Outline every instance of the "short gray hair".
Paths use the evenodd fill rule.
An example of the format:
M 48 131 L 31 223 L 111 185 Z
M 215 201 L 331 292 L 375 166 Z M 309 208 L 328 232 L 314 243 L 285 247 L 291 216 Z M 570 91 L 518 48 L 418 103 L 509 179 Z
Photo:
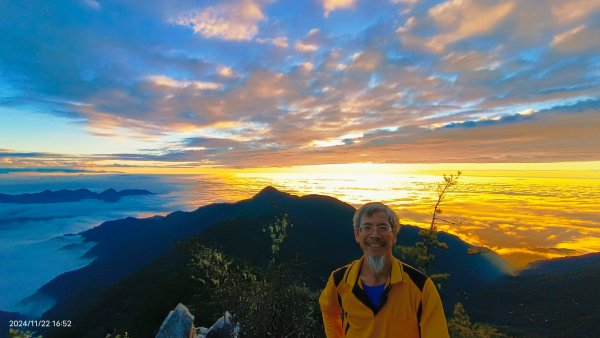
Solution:
M 353 219 L 353 224 L 354 228 L 358 228 L 360 225 L 360 221 L 363 216 L 369 217 L 378 212 L 384 212 L 388 218 L 388 220 L 393 229 L 396 230 L 399 228 L 399 222 L 397 214 L 388 206 L 380 202 L 369 202 L 360 207 L 355 213 Z

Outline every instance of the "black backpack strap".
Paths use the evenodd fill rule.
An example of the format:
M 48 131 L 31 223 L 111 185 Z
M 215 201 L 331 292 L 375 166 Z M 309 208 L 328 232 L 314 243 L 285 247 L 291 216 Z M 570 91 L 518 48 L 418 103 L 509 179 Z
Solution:
M 345 276 L 348 270 L 349 265 L 347 265 L 343 267 L 338 269 L 333 272 L 333 279 L 336 290 L 338 302 L 339 305 L 342 310 L 341 313 L 342 319 L 343 321 L 346 314 L 343 308 L 341 296 L 340 295 L 338 291 L 337 293 L 337 288 L 342 280 Z M 349 324 L 347 323 L 344 335 L 346 334 L 349 328 Z
M 333 278 L 335 287 L 337 288 L 342 279 L 343 279 L 346 272 L 348 268 L 348 266 L 344 266 L 344 267 L 338 269 L 333 272 Z M 341 298 L 338 292 L 338 302 L 340 306 L 343 309 Z
M 408 274 L 410 278 L 422 293 L 426 281 L 427 281 L 428 277 L 424 274 L 418 270 L 411 266 L 403 263 L 403 270 Z M 422 305 L 422 301 L 420 301 L 419 304 L 416 316 L 417 316 L 419 335 L 421 338 L 421 327 Z
M 349 266 L 345 266 L 338 269 L 333 272 L 333 277 L 335 286 L 337 287 L 343 278 L 348 267 Z

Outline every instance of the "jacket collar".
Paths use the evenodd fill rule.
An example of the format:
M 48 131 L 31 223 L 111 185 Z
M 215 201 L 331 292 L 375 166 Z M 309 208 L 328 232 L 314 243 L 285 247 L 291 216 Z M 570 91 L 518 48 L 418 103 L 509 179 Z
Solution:
M 352 288 L 357 283 L 360 271 L 360 268 L 364 262 L 365 256 L 363 255 L 360 259 L 355 261 L 351 263 L 350 267 L 344 277 L 344 281 Z M 394 257 L 392 261 L 391 275 L 389 280 L 390 284 L 393 284 L 404 281 L 403 277 L 404 273 L 401 261 Z

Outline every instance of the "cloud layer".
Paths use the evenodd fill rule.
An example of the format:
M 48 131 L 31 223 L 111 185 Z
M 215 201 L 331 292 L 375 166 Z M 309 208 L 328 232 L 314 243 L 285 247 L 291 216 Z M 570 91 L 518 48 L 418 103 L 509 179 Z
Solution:
M 91 136 L 127 143 L 128 139 L 147 143 L 146 149 L 127 149 L 125 154 L 107 154 L 91 144 L 85 154 L 58 154 L 47 149 L 41 141 L 37 147 L 21 147 L 19 139 L 0 137 L 2 167 L 61 166 L 67 157 L 71 168 L 88 168 L 101 165 L 116 167 L 130 165 L 165 166 L 217 165 L 243 167 L 359 162 L 536 162 L 600 160 L 600 143 L 595 130 L 600 121 L 600 6 L 596 1 L 404 1 L 325 0 L 321 3 L 265 0 L 232 0 L 224 2 L 170 2 L 155 0 L 141 4 L 86 1 L 75 3 L 1 4 L 0 9 L 0 37 L 9 48 L 0 49 L 0 107 L 30 114 L 41 114 L 80 124 Z M 22 122 L 23 140 L 29 137 L 26 122 Z

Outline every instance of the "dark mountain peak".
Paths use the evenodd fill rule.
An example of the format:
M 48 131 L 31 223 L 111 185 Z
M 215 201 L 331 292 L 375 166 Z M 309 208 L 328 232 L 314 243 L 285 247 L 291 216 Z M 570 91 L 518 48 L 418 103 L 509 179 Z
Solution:
M 261 190 L 257 195 L 263 194 L 266 193 L 283 193 L 272 186 L 267 186 Z
M 275 188 L 271 186 L 267 186 L 264 188 L 251 199 L 255 200 L 276 199 L 286 198 L 291 196 L 290 194 L 280 191 Z

